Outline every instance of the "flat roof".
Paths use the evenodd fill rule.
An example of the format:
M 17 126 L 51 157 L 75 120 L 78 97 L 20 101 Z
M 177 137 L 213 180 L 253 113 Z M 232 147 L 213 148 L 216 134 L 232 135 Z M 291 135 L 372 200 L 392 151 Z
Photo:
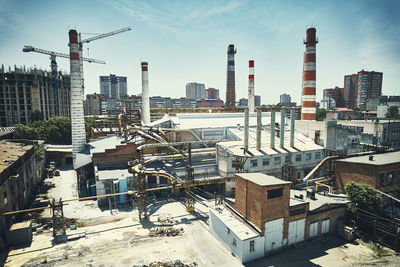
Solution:
M 258 233 L 244 222 L 235 217 L 226 207 L 222 206 L 218 206 L 218 210 L 213 209 L 209 209 L 216 217 L 224 223 L 229 230 L 233 232 L 236 236 L 242 240 L 253 238 L 260 236 L 259 233 Z
M 269 175 L 267 175 L 263 173 L 259 173 L 255 172 L 257 173 L 235 173 L 235 175 L 261 186 L 276 185 L 292 184 L 291 183 L 290 181 L 285 181 Z
M 341 195 L 336 195 L 332 194 L 324 195 L 317 193 L 315 193 L 315 200 L 306 197 L 306 190 L 297 190 L 291 189 L 290 192 L 290 206 L 299 205 L 297 204 L 305 203 L 309 202 L 309 211 L 312 211 L 326 205 L 345 205 L 350 202 L 345 195 L 339 194 Z M 302 194 L 303 195 L 303 199 L 295 198 L 295 194 L 298 195 Z
M 373 160 L 369 160 L 370 155 L 355 157 L 344 159 L 340 159 L 336 161 L 342 162 L 355 163 L 373 165 L 385 165 L 389 164 L 400 163 L 400 151 L 396 151 L 398 152 L 390 152 L 379 154 L 373 154 Z
M 33 147 L 33 145 L 31 145 L 23 143 L 11 142 L 3 140 L 1 141 L 0 142 L 0 173 L 2 172 L 9 167 L 17 160 Z
M 132 174 L 129 173 L 127 168 L 122 168 L 124 169 L 103 170 L 98 170 L 98 174 L 99 180 L 116 179 L 121 178 L 132 177 Z

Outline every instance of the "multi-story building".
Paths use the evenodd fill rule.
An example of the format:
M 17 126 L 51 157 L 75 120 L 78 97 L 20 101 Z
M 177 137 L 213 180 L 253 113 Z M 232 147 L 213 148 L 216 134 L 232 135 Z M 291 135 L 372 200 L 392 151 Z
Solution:
M 323 99 L 327 100 L 329 99 L 333 100 L 334 104 L 333 106 L 329 104 L 330 108 L 341 107 L 345 106 L 344 105 L 343 92 L 343 88 L 340 88 L 336 86 L 335 88 L 331 88 L 325 89 L 323 91 Z M 327 107 L 322 107 L 322 100 L 321 102 L 321 106 L 322 108 L 326 108 Z
M 224 106 L 224 102 L 220 99 L 204 99 L 200 101 L 197 101 L 196 106 L 200 108 L 206 108 L 210 107 L 219 108 Z
M 200 100 L 205 99 L 205 85 L 200 83 L 189 83 L 187 84 L 186 85 L 186 99 Z
M 155 97 L 150 97 L 150 107 L 153 108 L 196 108 L 196 101 L 192 99 L 183 98 L 172 98 L 168 97 L 154 96 Z M 126 107 L 129 110 L 135 110 L 140 109 L 142 105 L 142 101 L 141 96 L 137 96 L 135 95 L 133 96 L 132 96 L 127 99 L 122 100 L 122 106 Z
M 10 67 L 7 72 L 3 65 L 0 69 L 0 126 L 11 126 L 18 123 L 25 124 L 29 123 L 32 111 L 38 110 L 42 113 L 45 119 L 56 116 L 63 116 L 70 117 L 70 79 L 69 75 L 59 73 L 57 81 L 58 83 L 58 101 L 56 101 L 51 75 L 51 72 L 36 69 L 14 68 L 13 72 Z
M 127 96 L 127 77 L 118 76 L 111 74 L 109 75 L 111 76 L 100 76 L 100 93 L 107 98 L 122 99 L 126 98 Z
M 320 108 L 322 108 L 326 110 L 330 110 L 335 108 L 336 107 L 336 103 L 334 99 L 330 96 L 326 97 L 324 97 L 320 102 Z
M 239 100 L 238 107 L 241 108 L 248 106 L 248 99 L 246 98 L 242 98 L 240 99 Z
M 289 94 L 283 93 L 285 94 L 281 94 L 280 97 L 280 101 L 279 103 L 284 106 L 287 106 L 287 104 L 291 103 L 291 96 Z
M 205 90 L 205 99 L 219 99 L 219 90 L 214 88 L 209 88 Z
M 261 96 L 259 95 L 254 95 L 255 105 L 255 107 L 261 106 Z
M 2 151 L 0 154 L 0 213 L 22 209 L 27 205 L 32 193 L 32 192 L 40 180 L 43 174 L 45 157 L 44 152 L 44 142 L 42 141 L 14 140 L 2 140 L 0 143 L 0 150 Z M 9 228 L 14 222 L 14 217 L 10 216 L 0 216 L 0 244 L 1 240 L 6 241 L 7 232 Z
M 348 75 L 344 76 L 344 103 L 347 108 L 355 108 L 366 109 L 367 100 L 373 98 L 381 96 L 382 89 L 382 85 L 383 73 L 379 72 L 372 71 L 370 72 L 362 70 L 356 74 Z
M 102 95 L 101 95 L 94 93 L 95 94 L 86 95 L 85 108 L 85 115 L 101 115 L 102 113 Z

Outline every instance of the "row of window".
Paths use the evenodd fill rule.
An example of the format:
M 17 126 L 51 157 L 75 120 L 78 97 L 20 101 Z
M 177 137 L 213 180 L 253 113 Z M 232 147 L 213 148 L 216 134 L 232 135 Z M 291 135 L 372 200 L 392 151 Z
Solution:
M 274 156 L 273 159 L 273 164 L 276 165 L 281 165 L 281 156 Z M 258 167 L 259 161 L 258 159 L 252 159 L 250 162 L 250 166 L 253 167 Z M 270 164 L 270 158 L 263 158 L 262 161 L 262 166 L 269 166 Z M 305 155 L 305 160 L 307 161 L 311 161 L 312 159 L 312 152 L 306 152 Z M 295 157 L 295 162 L 301 162 L 303 159 L 303 155 L 301 154 L 296 154 Z M 291 155 L 286 155 L 285 158 L 285 163 L 291 163 L 292 159 Z M 314 157 L 315 155 L 315 160 L 321 159 L 321 151 L 316 151 Z M 232 168 L 235 168 L 235 161 L 232 161 Z
M 395 171 L 391 171 L 387 172 L 383 172 L 379 174 L 379 186 L 383 187 L 384 186 L 389 186 L 394 184 L 395 176 Z M 398 172 L 397 183 L 398 184 L 400 184 L 400 172 Z

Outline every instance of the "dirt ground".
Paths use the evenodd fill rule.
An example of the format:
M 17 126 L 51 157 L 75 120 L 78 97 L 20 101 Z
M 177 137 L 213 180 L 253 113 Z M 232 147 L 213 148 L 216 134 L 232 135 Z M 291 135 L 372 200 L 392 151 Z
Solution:
M 72 201 L 64 209 L 65 216 L 69 218 L 76 218 L 81 222 L 76 230 L 67 230 L 68 239 L 76 239 L 60 244 L 54 245 L 51 231 L 47 230 L 39 234 L 34 233 L 34 239 L 30 247 L 16 248 L 9 252 L 5 266 L 121 266 L 148 265 L 153 262 L 160 261 L 167 262 L 179 260 L 186 264 L 194 266 L 242 266 L 238 259 L 233 256 L 208 230 L 208 225 L 204 215 L 208 215 L 208 206 L 213 206 L 215 201 L 205 201 L 201 203 L 196 203 L 196 213 L 192 214 L 187 213 L 184 206 L 181 202 L 161 201 L 149 206 L 150 220 L 143 222 L 139 222 L 137 212 L 133 210 L 101 210 L 97 205 L 97 201 Z M 389 250 L 378 251 L 368 244 L 361 242 L 347 243 L 338 238 L 329 236 L 294 249 L 290 249 L 246 264 L 246 266 L 358 266 L 370 265 L 381 266 L 399 266 L 400 257 Z M 61 176 L 51 179 L 57 186 L 49 191 L 49 195 L 56 198 L 69 199 L 77 197 L 75 172 L 70 169 L 62 169 Z M 157 228 L 171 226 L 180 231 L 178 236 L 149 236 L 150 231 Z

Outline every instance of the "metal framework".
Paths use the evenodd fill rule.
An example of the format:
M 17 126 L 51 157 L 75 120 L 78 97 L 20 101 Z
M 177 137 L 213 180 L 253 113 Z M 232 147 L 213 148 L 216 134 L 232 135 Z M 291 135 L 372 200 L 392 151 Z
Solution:
M 187 212 L 193 212 L 194 210 L 195 200 L 193 194 L 193 187 L 188 187 L 186 188 L 185 189 L 185 203 Z M 191 145 L 189 142 L 188 149 L 188 153 L 189 157 L 188 160 L 188 164 L 186 168 L 186 180 L 189 184 L 194 182 L 194 168 L 192 167 L 191 156 Z
M 66 229 L 64 216 L 63 211 L 63 202 L 60 197 L 60 199 L 61 200 L 57 201 L 54 199 L 50 202 L 50 206 L 52 210 L 53 231 L 53 237 L 55 238 L 58 236 L 62 236 L 66 234 L 65 228 Z

